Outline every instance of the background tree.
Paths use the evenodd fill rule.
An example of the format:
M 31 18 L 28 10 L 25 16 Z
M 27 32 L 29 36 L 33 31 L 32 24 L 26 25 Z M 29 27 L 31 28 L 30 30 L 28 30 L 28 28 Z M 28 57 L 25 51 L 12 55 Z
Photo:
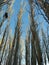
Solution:
M 36 5 L 37 5 L 39 10 L 41 14 L 48 24 L 49 24 L 49 1 L 47 0 L 35 0 Z M 41 10 L 42 8 L 43 12 Z M 44 11 L 45 15 L 43 13 Z
M 30 13 L 31 23 L 30 27 L 32 34 L 32 59 L 31 64 L 36 65 L 36 59 L 37 57 L 38 65 L 43 65 L 42 55 L 40 45 L 40 43 L 37 32 L 36 31 L 36 27 L 34 19 L 34 14 L 33 5 L 33 1 L 31 0 L 29 0 L 30 7 L 31 15 Z M 33 51 L 33 49 L 34 49 L 34 50 Z M 33 55 L 33 53 L 34 53 L 34 54 Z M 34 60 L 33 61 L 33 59 L 34 59 Z
M 26 65 L 30 65 L 30 31 L 31 30 L 27 31 L 26 40 L 26 45 L 25 43 L 26 49 Z

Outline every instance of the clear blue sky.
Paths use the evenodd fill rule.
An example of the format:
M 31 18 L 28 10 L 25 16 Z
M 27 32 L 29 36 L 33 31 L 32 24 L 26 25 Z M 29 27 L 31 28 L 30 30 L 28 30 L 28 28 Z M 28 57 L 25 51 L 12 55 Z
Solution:
M 15 0 L 15 2 L 13 6 L 14 11 L 11 17 L 10 23 L 11 21 L 10 26 L 12 29 L 12 35 L 14 33 L 15 21 L 17 22 L 17 15 L 20 9 L 20 5 L 22 1 L 23 0 Z M 22 32 L 22 37 L 25 38 L 26 32 L 25 32 L 27 27 L 28 27 L 29 22 L 28 17 L 28 12 L 26 10 L 23 14 L 22 21 L 23 25 L 22 23 L 22 28 L 23 34 Z M 25 1 L 27 4 L 27 0 Z
M 14 11 L 11 17 L 11 19 L 10 19 L 10 26 L 12 30 L 12 34 L 14 34 L 14 31 L 15 29 L 14 28 L 15 28 L 15 22 L 17 22 L 17 15 L 18 15 L 20 9 L 20 5 L 22 1 L 24 1 L 26 3 L 26 8 L 27 8 L 27 10 L 24 9 L 26 11 L 23 13 L 23 17 L 22 17 L 22 23 L 24 23 L 22 24 L 22 37 L 25 39 L 25 36 L 26 36 L 26 31 L 29 24 L 29 19 L 28 19 L 29 12 L 27 10 L 29 10 L 29 4 L 28 4 L 28 0 L 15 0 L 14 5 L 13 5 L 13 9 Z M 37 9 L 35 9 L 35 12 L 36 12 L 35 14 L 36 14 L 36 16 L 35 19 L 37 22 L 43 22 L 43 27 L 45 32 L 46 31 L 47 23 L 45 21 L 43 17 L 44 16 L 38 15 L 38 13 L 37 13 Z M 3 10 L 5 10 L 6 11 L 7 7 L 5 7 L 6 5 L 3 7 Z M 42 28 L 39 26 L 39 29 Z M 3 15 L 3 14 L 2 14 Z M 0 15 L 1 16 L 1 15 Z M 2 17 L 1 17 L 2 18 Z M 1 19 L 0 19 L 1 20 Z
M 15 0 L 15 2 L 13 6 L 14 11 L 11 17 L 11 23 L 10 24 L 12 25 L 10 26 L 12 28 L 12 35 L 14 33 L 15 21 L 17 22 L 17 14 L 18 14 L 20 8 L 20 5 L 23 0 Z M 28 12 L 26 11 L 24 13 L 22 19 L 23 24 L 22 24 L 22 30 L 23 30 L 22 37 L 25 38 L 26 35 L 26 29 L 27 29 L 29 23 L 29 19 L 28 19 Z M 37 22 L 43 22 L 44 28 L 46 30 L 47 23 L 45 21 L 42 16 L 37 14 L 37 10 L 34 11 L 36 12 L 36 16 L 35 19 Z M 26 8 L 29 10 L 29 5 L 27 4 Z M 27 0 L 24 1 L 27 3 Z M 41 27 L 39 27 L 40 29 Z M 44 22 L 43 21 L 44 21 Z

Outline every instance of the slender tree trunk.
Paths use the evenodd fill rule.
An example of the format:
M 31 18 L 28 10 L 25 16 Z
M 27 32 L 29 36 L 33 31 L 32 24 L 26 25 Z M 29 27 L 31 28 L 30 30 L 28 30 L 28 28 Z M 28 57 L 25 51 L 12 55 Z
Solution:
M 27 32 L 26 43 L 26 65 L 30 65 L 30 32 L 31 31 Z
M 31 46 L 31 50 L 32 48 L 31 52 L 32 50 L 31 55 L 31 65 L 34 64 L 32 65 L 36 65 L 36 52 L 34 42 L 33 36 L 32 35 Z
M 31 11 L 31 15 L 30 16 L 31 17 L 31 25 L 30 25 L 30 28 L 32 33 L 32 37 L 33 39 L 32 40 L 33 42 L 32 42 L 32 47 L 33 49 L 32 49 L 32 61 L 31 64 L 35 64 L 36 65 L 34 62 L 36 62 L 35 57 L 37 58 L 37 61 L 38 61 L 38 65 L 43 65 L 43 60 L 42 60 L 42 53 L 41 53 L 40 42 L 39 41 L 38 35 L 36 31 L 36 25 L 35 25 L 35 21 L 34 21 L 34 12 L 33 12 L 33 0 L 29 0 L 29 4 L 30 4 L 30 11 Z M 36 57 L 34 53 L 36 52 Z M 34 51 L 34 50 L 36 50 Z M 34 57 L 34 59 L 33 58 Z M 33 61 L 34 60 L 34 62 Z M 34 47 L 34 48 L 33 47 Z M 35 49 L 34 48 L 35 48 Z

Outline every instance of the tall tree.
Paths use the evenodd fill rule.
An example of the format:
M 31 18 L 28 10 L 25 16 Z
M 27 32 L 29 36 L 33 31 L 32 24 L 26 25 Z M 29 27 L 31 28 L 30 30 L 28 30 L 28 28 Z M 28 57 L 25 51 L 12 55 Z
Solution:
M 48 41 L 44 32 L 42 28 L 42 37 L 43 43 L 45 47 L 45 48 L 43 52 L 45 51 L 46 54 L 49 61 L 49 55 L 48 48 L 49 44 L 47 43 Z M 46 58 L 44 59 L 45 61 L 46 64 Z
M 16 36 L 17 34 L 16 39 L 16 46 L 15 50 L 14 61 L 13 65 L 17 65 L 18 61 L 18 53 L 20 41 L 21 31 L 21 21 L 23 10 L 21 6 L 18 16 L 17 27 L 17 32 Z
M 38 62 L 38 65 L 43 65 L 42 55 L 40 45 L 40 43 L 37 32 L 36 31 L 36 25 L 34 19 L 34 13 L 33 4 L 33 0 L 29 0 L 30 9 L 31 13 L 30 12 L 31 23 L 30 27 L 32 34 L 32 57 L 31 61 L 32 59 L 31 64 L 36 65 L 36 58 Z M 33 51 L 33 49 L 34 49 L 34 50 Z
M 49 1 L 47 0 L 35 0 L 35 2 L 39 9 L 41 13 L 41 14 L 49 25 Z M 43 12 L 41 10 L 42 8 Z M 44 11 L 45 15 L 43 13 Z
M 7 26 L 5 30 L 4 35 L 1 43 L 2 45 L 1 45 L 1 48 L 0 51 L 2 51 L 2 54 L 0 59 L 1 59 L 0 64 L 1 65 L 2 61 L 3 61 L 3 56 L 6 48 L 6 45 L 7 45 L 7 40 L 8 40 L 9 23 Z M 3 44 L 2 43 L 3 43 Z M 3 46 L 3 47 L 2 46 Z
M 25 43 L 26 49 L 26 65 L 30 65 L 30 31 L 27 31 L 26 40 L 26 45 Z

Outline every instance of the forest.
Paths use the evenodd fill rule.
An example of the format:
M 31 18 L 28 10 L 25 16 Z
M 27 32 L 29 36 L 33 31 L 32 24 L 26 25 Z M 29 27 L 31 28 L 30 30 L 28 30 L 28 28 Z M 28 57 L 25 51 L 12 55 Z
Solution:
M 49 65 L 49 0 L 0 0 L 0 65 Z

